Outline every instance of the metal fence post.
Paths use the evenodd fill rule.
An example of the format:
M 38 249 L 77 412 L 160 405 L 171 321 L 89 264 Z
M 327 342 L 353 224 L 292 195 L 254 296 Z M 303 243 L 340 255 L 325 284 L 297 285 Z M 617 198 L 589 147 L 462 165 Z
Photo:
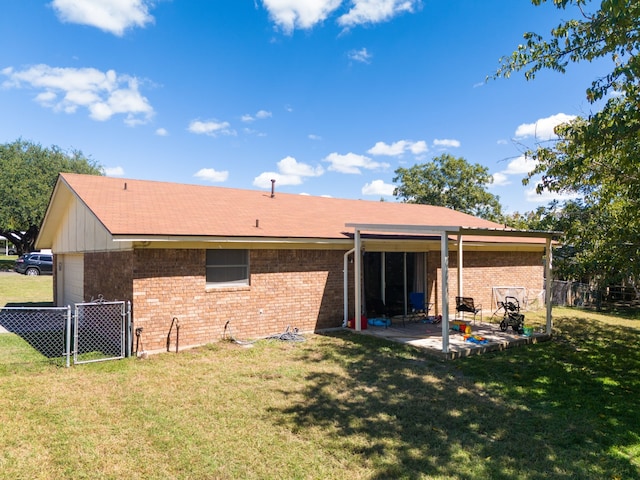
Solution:
M 67 304 L 66 328 L 66 349 L 65 353 L 66 357 L 66 367 L 68 368 L 70 367 L 71 351 L 72 350 L 71 345 L 71 306 Z
M 132 333 L 131 310 L 131 302 L 127 301 L 126 324 L 127 339 L 126 342 L 126 357 L 130 357 L 132 349 Z

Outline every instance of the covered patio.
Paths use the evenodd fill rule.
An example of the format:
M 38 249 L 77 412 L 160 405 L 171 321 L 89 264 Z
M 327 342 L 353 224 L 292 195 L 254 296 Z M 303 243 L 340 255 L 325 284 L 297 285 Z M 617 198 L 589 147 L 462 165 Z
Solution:
M 533 332 L 526 337 L 510 331 L 502 332 L 497 324 L 481 322 L 474 326 L 473 334 L 485 340 L 480 342 L 471 341 L 451 329 L 453 317 L 450 313 L 449 272 L 449 254 L 450 246 L 457 246 L 457 288 L 456 297 L 464 297 L 463 274 L 462 276 L 465 238 L 501 237 L 515 240 L 524 238 L 536 239 L 544 245 L 544 278 L 551 278 L 552 268 L 552 241 L 557 232 L 526 231 L 507 228 L 502 229 L 490 228 L 420 225 L 372 224 L 348 223 L 344 226 L 354 229 L 354 248 L 345 255 L 345 320 L 346 326 L 348 317 L 348 301 L 347 255 L 353 254 L 354 272 L 354 283 L 353 300 L 355 308 L 354 323 L 353 327 L 355 331 L 376 335 L 420 347 L 428 348 L 444 358 L 453 358 L 547 340 L 551 339 L 552 323 L 552 313 L 550 289 L 551 282 L 547 282 L 545 295 L 546 323 L 542 331 Z M 400 243 L 403 236 L 434 236 L 440 239 L 440 259 L 442 275 L 439 294 L 441 323 L 410 323 L 402 322 L 402 326 L 393 325 L 375 326 L 363 325 L 363 308 L 362 255 L 354 252 L 363 252 L 362 233 L 388 234 L 397 235 Z

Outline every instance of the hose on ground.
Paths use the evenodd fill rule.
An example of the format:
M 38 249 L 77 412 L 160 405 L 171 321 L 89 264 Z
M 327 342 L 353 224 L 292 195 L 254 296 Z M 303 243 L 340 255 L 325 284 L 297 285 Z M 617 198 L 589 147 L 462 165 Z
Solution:
M 306 340 L 299 332 L 298 328 L 291 329 L 288 325 L 283 333 L 274 334 L 264 338 L 270 340 L 276 340 L 296 342 L 302 342 Z M 228 339 L 240 345 L 250 345 L 256 343 L 259 339 L 251 341 L 244 341 L 235 338 L 232 332 L 230 321 L 227 321 L 224 328 L 223 339 Z

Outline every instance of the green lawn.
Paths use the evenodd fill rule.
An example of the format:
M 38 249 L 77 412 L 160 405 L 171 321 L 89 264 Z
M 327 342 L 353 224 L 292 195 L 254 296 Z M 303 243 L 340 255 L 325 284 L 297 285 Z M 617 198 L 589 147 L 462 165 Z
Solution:
M 33 304 L 50 305 L 53 301 L 53 280 L 52 275 L 33 276 L 29 276 L 13 273 L 13 266 L 17 257 L 0 255 L 0 307 L 16 303 L 25 304 Z
M 79 479 L 386 479 L 627 479 L 640 478 L 640 332 L 633 316 L 600 315 L 572 309 L 556 309 L 553 341 L 449 362 L 438 361 L 413 348 L 350 332 L 308 336 L 304 343 L 260 341 L 251 348 L 224 342 L 204 348 L 113 362 L 82 365 L 67 369 L 38 364 L 0 365 L 0 478 Z

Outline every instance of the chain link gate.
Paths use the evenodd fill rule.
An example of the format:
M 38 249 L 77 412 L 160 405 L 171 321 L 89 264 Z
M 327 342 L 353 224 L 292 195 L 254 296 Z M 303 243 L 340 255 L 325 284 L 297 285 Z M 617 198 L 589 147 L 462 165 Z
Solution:
M 0 333 L 9 334 L 1 340 L 3 362 L 18 363 L 47 362 L 58 366 L 70 367 L 71 341 L 71 306 L 65 307 L 0 307 Z
M 106 301 L 99 299 L 98 301 L 87 303 L 79 303 L 75 305 L 74 337 L 74 364 L 79 364 L 124 358 L 126 356 L 130 356 L 130 343 L 131 313 L 130 302 L 118 301 Z

